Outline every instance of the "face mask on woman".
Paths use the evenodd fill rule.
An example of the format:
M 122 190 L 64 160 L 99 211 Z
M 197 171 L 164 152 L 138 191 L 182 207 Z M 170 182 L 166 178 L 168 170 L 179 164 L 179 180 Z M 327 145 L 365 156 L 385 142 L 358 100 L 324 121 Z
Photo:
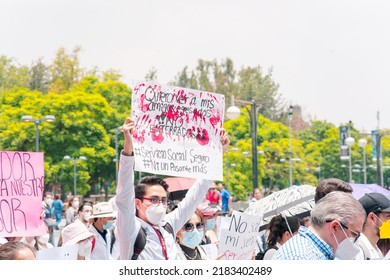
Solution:
M 192 248 L 194 248 L 200 244 L 203 237 L 203 230 L 199 231 L 196 229 L 195 229 L 191 232 L 184 231 L 182 243 L 186 246 Z

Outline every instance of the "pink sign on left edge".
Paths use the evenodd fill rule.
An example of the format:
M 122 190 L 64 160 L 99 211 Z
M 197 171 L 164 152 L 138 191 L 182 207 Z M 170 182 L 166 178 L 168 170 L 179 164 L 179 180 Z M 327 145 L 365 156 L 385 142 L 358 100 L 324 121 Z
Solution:
M 45 229 L 43 225 L 43 221 L 40 217 L 42 212 L 42 206 L 41 206 L 44 189 L 44 160 L 43 153 L 37 152 L 24 152 L 0 151 L 0 237 L 27 236 L 35 236 L 45 234 Z

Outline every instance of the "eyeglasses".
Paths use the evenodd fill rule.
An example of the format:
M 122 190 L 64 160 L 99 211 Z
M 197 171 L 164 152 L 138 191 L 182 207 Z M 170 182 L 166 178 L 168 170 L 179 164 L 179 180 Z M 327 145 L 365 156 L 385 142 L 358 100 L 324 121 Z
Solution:
M 151 197 L 148 197 L 150 198 L 144 197 L 143 196 L 143 200 L 147 200 L 151 202 L 154 205 L 159 205 L 157 204 L 161 203 L 165 206 L 169 205 L 168 204 L 168 199 L 166 198 L 162 198 L 160 199 L 159 197 L 155 196 Z
M 338 222 L 341 226 L 342 227 L 348 230 L 353 234 L 354 242 L 356 242 L 358 238 L 359 238 L 361 233 L 357 231 L 351 229 L 347 226 L 341 222 L 339 220 Z M 334 221 L 332 220 L 327 220 L 326 222 L 328 223 Z
M 350 231 L 354 236 L 353 235 L 354 241 L 355 243 L 356 241 L 360 236 L 361 233 L 351 229 L 347 226 L 344 224 L 340 222 L 338 223 L 344 228 Z
M 192 232 L 194 229 L 195 226 L 197 230 L 200 231 L 204 229 L 204 223 L 202 222 L 200 222 L 195 224 L 190 223 L 186 223 L 183 227 L 187 232 Z

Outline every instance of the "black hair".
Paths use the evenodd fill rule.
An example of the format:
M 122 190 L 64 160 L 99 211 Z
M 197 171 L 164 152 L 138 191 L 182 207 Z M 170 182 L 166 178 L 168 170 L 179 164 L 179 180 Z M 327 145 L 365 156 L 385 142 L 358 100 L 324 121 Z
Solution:
M 281 238 L 286 231 L 289 231 L 289 226 L 290 228 L 292 233 L 297 232 L 299 228 L 300 225 L 299 220 L 297 217 L 283 217 L 279 213 L 279 215 L 273 217 L 268 225 L 268 229 L 269 233 L 267 240 L 267 247 L 269 248 L 276 245 L 276 244 Z M 287 219 L 288 224 L 287 226 L 286 220 Z
M 139 182 L 139 183 L 135 188 L 135 198 L 142 200 L 146 192 L 146 187 L 149 187 L 154 185 L 158 185 L 162 186 L 167 193 L 168 195 L 168 190 L 169 186 L 163 179 L 156 176 L 146 176 L 148 177 L 143 177 Z

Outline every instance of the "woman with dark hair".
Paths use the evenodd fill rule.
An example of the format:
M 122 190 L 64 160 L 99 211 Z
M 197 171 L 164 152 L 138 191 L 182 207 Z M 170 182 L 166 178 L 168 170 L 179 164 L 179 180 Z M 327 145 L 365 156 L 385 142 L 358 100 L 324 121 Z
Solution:
M 287 217 L 281 214 L 280 214 L 272 218 L 268 226 L 267 249 L 264 255 L 264 260 L 271 260 L 275 252 L 288 240 L 294 235 L 298 232 L 300 225 L 299 219 L 296 217 Z

